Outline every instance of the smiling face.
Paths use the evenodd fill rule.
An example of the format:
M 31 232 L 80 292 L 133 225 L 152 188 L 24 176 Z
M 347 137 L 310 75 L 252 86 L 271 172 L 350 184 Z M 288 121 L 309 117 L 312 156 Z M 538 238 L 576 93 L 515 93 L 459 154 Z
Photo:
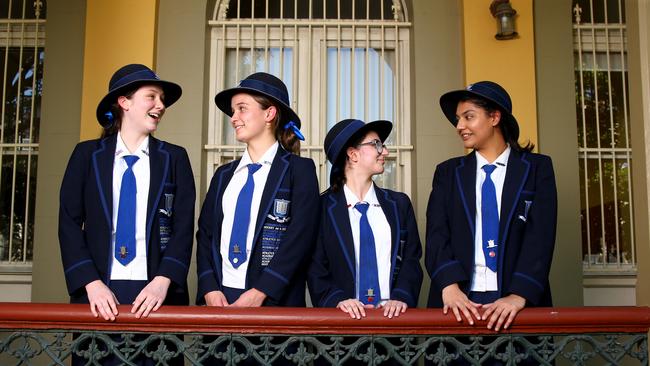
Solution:
M 144 85 L 137 89 L 130 97 L 124 96 L 120 96 L 117 101 L 123 112 L 121 126 L 121 131 L 126 129 L 141 134 L 149 134 L 155 131 L 165 111 L 164 98 L 164 93 L 161 87 L 156 85 Z
M 499 127 L 501 113 L 497 110 L 490 113 L 485 109 L 470 100 L 459 102 L 457 107 L 456 114 L 457 121 L 456 128 L 465 148 L 480 151 L 484 149 L 504 144 L 504 140 Z
M 374 175 L 383 173 L 385 163 L 385 159 L 388 154 L 388 149 L 382 146 L 381 154 L 378 150 L 377 145 L 383 146 L 378 134 L 374 131 L 369 131 L 357 145 L 347 148 L 348 160 L 348 164 L 359 172 L 370 177 Z
M 256 140 L 261 139 L 275 138 L 273 131 L 274 126 L 273 122 L 277 111 L 275 106 L 271 106 L 264 110 L 261 104 L 256 101 L 254 97 L 249 94 L 241 93 L 233 96 L 231 100 L 232 115 L 231 118 L 231 124 L 235 131 L 235 136 L 237 140 L 248 144 Z

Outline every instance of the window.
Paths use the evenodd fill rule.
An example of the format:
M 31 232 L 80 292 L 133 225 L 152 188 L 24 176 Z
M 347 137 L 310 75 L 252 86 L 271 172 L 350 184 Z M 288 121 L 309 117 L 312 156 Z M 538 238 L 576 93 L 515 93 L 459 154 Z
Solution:
M 0 178 L 0 262 L 13 264 L 30 263 L 33 257 L 33 235 L 36 182 L 36 171 L 38 160 L 39 133 L 45 37 L 45 2 L 41 0 L 13 0 L 0 4 L 0 66 L 3 70 L 2 101 L 0 123 L 0 157 L 1 161 Z
M 581 196 L 581 210 L 583 265 L 586 273 L 595 272 L 634 273 L 636 266 L 631 170 L 632 149 L 630 139 L 628 98 L 627 45 L 624 0 L 576 0 L 574 4 L 573 13 L 576 111 L 577 115 Z
M 386 119 L 394 122 L 394 129 L 387 142 L 390 153 L 385 172 L 379 179 L 382 186 L 411 193 L 411 163 L 410 100 L 409 23 L 401 0 L 239 0 L 231 1 L 223 0 L 216 3 L 210 24 L 211 30 L 210 55 L 210 98 L 219 91 L 234 86 L 249 74 L 258 71 L 269 72 L 281 78 L 287 85 L 292 105 L 302 119 L 302 131 L 307 139 L 301 145 L 301 155 L 313 159 L 316 164 L 322 190 L 328 187 L 328 166 L 322 144 L 326 133 L 332 125 L 344 118 L 357 118 L 367 122 L 378 119 Z M 208 154 L 207 181 L 218 166 L 241 156 L 245 147 L 236 141 L 228 118 L 210 102 L 208 133 L 206 148 Z

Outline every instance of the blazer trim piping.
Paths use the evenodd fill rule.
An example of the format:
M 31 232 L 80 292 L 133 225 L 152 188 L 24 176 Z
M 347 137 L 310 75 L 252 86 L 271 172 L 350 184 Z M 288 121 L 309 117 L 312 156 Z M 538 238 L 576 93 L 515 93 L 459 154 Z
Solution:
M 162 260 L 166 260 L 174 262 L 180 265 L 186 269 L 188 269 L 188 266 L 184 263 L 177 259 L 172 257 L 166 256 L 167 257 L 163 257 Z
M 459 189 L 459 192 L 464 209 L 473 238 L 475 234 L 474 222 L 471 216 L 463 188 L 462 181 L 460 175 L 460 171 L 465 165 L 465 158 L 462 158 L 460 166 L 456 167 L 455 172 L 456 182 Z
M 407 291 L 403 289 L 399 288 L 397 288 L 392 291 L 394 292 L 398 292 L 404 294 L 409 299 L 411 303 L 414 303 L 412 295 Z
M 276 277 L 282 281 L 286 284 L 290 283 L 289 282 L 288 279 L 279 273 L 267 267 L 264 271 Z
M 536 286 L 539 287 L 542 291 L 544 290 L 544 286 L 536 280 L 533 278 L 523 273 L 519 272 L 514 272 L 513 275 L 521 277 L 531 282 Z
M 431 274 L 431 278 L 433 279 L 440 271 L 447 267 L 455 264 L 459 264 L 459 261 L 457 260 L 452 260 L 454 261 L 450 261 L 442 265 L 435 271 Z
M 71 266 L 63 272 L 66 274 L 75 269 L 83 265 L 90 263 L 92 263 L 92 260 L 90 259 L 87 259 L 80 261 Z
M 149 243 L 151 228 L 156 213 L 160 198 L 162 194 L 165 184 L 168 172 L 169 166 L 169 154 L 164 148 L 164 141 L 159 141 L 158 151 L 165 156 L 165 163 L 162 178 L 163 176 L 163 181 L 160 185 L 155 201 L 152 207 L 152 210 L 149 214 L 149 218 L 147 223 L 146 232 L 146 242 Z M 147 253 L 149 245 L 147 245 L 146 247 Z
M 355 272 L 354 267 L 345 247 L 343 239 L 339 229 L 338 225 L 332 225 L 339 240 L 339 244 L 342 248 L 343 253 L 347 263 L 350 270 L 353 275 L 353 279 L 355 276 Z M 337 204 L 336 200 L 333 195 L 330 194 L 328 197 L 331 202 L 330 206 L 328 208 L 328 213 L 332 222 L 335 223 L 336 221 L 335 217 L 332 211 Z
M 343 292 L 343 290 L 337 288 L 337 289 L 330 293 L 330 295 L 328 295 L 322 303 L 323 306 L 327 306 L 327 305 L 332 298 L 337 294 Z

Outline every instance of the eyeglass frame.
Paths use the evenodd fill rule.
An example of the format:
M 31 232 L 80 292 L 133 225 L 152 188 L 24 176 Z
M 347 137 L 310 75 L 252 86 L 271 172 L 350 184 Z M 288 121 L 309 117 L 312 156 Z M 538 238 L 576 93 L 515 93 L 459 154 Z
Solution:
M 362 143 L 357 144 L 356 147 L 358 148 L 365 145 L 370 146 L 374 146 L 378 154 L 380 155 L 382 154 L 384 149 L 388 149 L 387 147 L 381 140 L 377 139 L 372 139 L 374 140 Z

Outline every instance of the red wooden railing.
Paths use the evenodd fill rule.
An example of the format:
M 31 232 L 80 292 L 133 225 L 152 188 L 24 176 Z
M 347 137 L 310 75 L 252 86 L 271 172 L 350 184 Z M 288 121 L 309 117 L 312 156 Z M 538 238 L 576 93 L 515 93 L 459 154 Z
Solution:
M 370 310 L 364 319 L 356 320 L 336 309 L 294 308 L 223 308 L 188 306 L 165 306 L 146 318 L 137 319 L 126 305 L 119 306 L 119 314 L 113 323 L 92 316 L 87 305 L 23 303 L 0 303 L 0 329 L 67 330 L 129 331 L 159 333 L 216 333 L 277 334 L 417 334 L 421 335 L 466 334 L 495 334 L 486 329 L 486 322 L 479 322 L 475 326 L 459 323 L 450 315 L 443 315 L 441 309 L 410 309 L 404 314 L 392 319 L 383 317 L 381 310 Z M 576 307 L 572 308 L 528 308 L 519 313 L 513 325 L 505 332 L 532 334 L 629 333 L 647 333 L 650 327 L 650 307 Z

